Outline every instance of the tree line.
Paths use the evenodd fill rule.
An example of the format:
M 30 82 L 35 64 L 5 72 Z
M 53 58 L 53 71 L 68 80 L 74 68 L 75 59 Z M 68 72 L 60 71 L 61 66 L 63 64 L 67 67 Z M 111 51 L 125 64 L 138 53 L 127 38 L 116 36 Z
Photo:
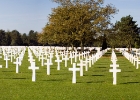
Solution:
M 104 5 L 104 0 L 53 0 L 51 1 L 55 2 L 59 4 L 59 6 L 53 9 L 51 14 L 49 16 L 49 21 L 43 29 L 42 33 L 37 36 L 39 36 L 38 41 L 39 43 L 44 44 L 48 43 L 49 44 L 57 44 L 63 46 L 72 46 L 70 47 L 77 46 L 81 46 L 81 48 L 85 46 L 98 46 L 106 48 L 107 46 L 112 48 L 119 47 L 127 47 L 129 48 L 134 47 L 139 48 L 140 46 L 140 29 L 136 23 L 136 21 L 133 21 L 133 17 L 129 15 L 123 16 L 120 20 L 115 23 L 115 25 L 111 23 L 111 19 L 112 19 L 114 14 L 116 14 L 119 10 L 114 6 L 110 4 Z
M 37 36 L 38 32 L 35 32 L 32 30 L 29 31 L 29 34 L 24 34 L 26 33 L 22 34 L 20 33 L 16 30 L 10 31 L 0 30 L 0 46 L 35 46 L 40 45 L 38 42 Z

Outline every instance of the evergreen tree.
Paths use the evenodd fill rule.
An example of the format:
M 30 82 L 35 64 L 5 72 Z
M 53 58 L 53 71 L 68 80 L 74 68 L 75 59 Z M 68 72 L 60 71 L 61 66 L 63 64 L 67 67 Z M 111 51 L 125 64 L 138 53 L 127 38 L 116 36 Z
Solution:
M 133 17 L 132 17 L 129 15 L 125 17 L 122 17 L 120 21 L 116 22 L 115 25 L 117 35 L 117 39 L 119 42 L 118 43 L 122 46 L 128 47 L 129 49 L 130 50 L 132 46 L 132 44 L 133 46 L 135 42 L 138 35 L 138 24 L 137 26 L 136 21 L 133 21 Z
M 28 35 L 27 37 L 26 33 L 25 33 L 21 36 L 23 43 L 24 46 L 28 46 Z
M 35 32 L 32 30 L 30 30 L 29 33 L 28 38 L 28 42 L 30 46 L 37 46 L 38 45 L 37 38 L 37 32 Z
M 13 46 L 21 46 L 22 44 L 21 34 L 16 30 L 14 30 L 10 33 L 11 37 L 12 40 L 10 45 Z
M 6 41 L 5 32 L 4 30 L 0 30 L 0 45 L 2 46 L 6 45 Z

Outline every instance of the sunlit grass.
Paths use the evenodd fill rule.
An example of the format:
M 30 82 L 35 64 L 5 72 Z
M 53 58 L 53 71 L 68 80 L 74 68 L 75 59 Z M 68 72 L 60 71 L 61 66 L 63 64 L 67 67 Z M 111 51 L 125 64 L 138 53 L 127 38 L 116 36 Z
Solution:
M 72 84 L 72 72 L 67 69 L 73 66 L 68 61 L 68 67 L 64 67 L 64 60 L 61 64 L 61 67 L 59 71 L 57 69 L 57 64 L 54 60 L 53 58 L 53 63 L 54 63 L 51 67 L 51 75 L 47 75 L 46 71 L 46 66 L 41 66 L 41 62 L 38 62 L 38 59 L 36 59 L 36 64 L 39 68 L 39 70 L 36 70 L 36 82 L 32 82 L 31 78 L 32 76 L 32 70 L 27 69 L 30 65 L 28 61 L 27 50 L 26 52 L 22 64 L 20 67 L 20 72 L 16 74 L 15 64 L 14 64 L 9 61 L 9 67 L 7 70 L 5 67 L 5 61 L 2 59 L 0 59 L 0 64 L 4 65 L 2 66 L 4 67 L 0 69 L 0 91 L 1 95 L 0 99 L 3 100 L 139 100 L 140 96 L 140 90 L 139 92 L 140 84 L 140 69 L 136 70 L 135 66 L 134 66 L 125 58 L 119 53 L 117 54 L 118 56 L 119 54 L 117 63 L 121 67 L 117 68 L 122 70 L 121 71 L 123 72 L 117 73 L 117 84 L 115 87 L 112 83 L 113 81 L 112 77 L 112 73 L 109 72 L 111 62 L 110 59 L 111 53 L 106 56 L 104 56 L 97 61 L 92 67 L 89 67 L 88 71 L 84 71 L 84 76 L 81 77 L 79 72 L 77 72 L 77 82 L 76 84 Z

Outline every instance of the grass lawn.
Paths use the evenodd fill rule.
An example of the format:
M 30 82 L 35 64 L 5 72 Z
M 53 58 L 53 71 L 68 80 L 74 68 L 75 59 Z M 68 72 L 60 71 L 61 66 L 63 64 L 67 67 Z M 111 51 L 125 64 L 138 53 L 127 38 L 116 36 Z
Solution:
M 40 70 L 36 70 L 36 82 L 32 82 L 31 80 L 32 74 L 32 70 L 27 69 L 30 65 L 28 61 L 26 60 L 28 59 L 27 50 L 24 57 L 24 59 L 20 68 L 20 73 L 16 73 L 15 70 L 15 66 L 17 66 L 9 61 L 9 68 L 5 69 L 5 61 L 2 59 L 0 59 L 0 64 L 4 65 L 2 66 L 4 67 L 0 69 L 0 100 L 139 100 L 140 98 L 140 69 L 136 69 L 136 67 L 134 66 L 125 58 L 119 53 L 117 53 L 118 57 L 117 65 L 118 63 L 120 67 L 117 69 L 121 69 L 121 72 L 117 73 L 117 85 L 113 85 L 113 76 L 112 78 L 113 73 L 109 72 L 111 62 L 110 59 L 109 52 L 106 54 L 109 56 L 104 56 L 98 60 L 95 64 L 90 67 L 88 71 L 84 71 L 84 76 L 81 77 L 79 72 L 77 72 L 77 82 L 76 84 L 72 84 L 72 72 L 67 69 L 73 66 L 68 61 L 68 67 L 64 67 L 64 60 L 61 64 L 61 67 L 59 71 L 57 69 L 57 65 L 56 61 L 51 67 L 51 75 L 47 75 L 46 72 L 46 66 L 41 66 L 41 62 L 38 62 L 37 58 L 36 60 L 36 66 L 39 66 Z

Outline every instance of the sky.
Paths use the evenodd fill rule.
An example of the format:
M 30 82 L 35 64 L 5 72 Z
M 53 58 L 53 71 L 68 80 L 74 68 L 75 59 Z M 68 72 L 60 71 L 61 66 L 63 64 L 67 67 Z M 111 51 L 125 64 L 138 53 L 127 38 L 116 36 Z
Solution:
M 48 21 L 49 14 L 53 13 L 52 12 L 52 8 L 54 8 L 58 6 L 58 5 L 50 0 L 0 0 L 0 29 L 2 29 L 6 31 L 10 31 L 15 30 L 19 31 L 20 33 L 24 33 L 28 34 L 30 30 L 35 30 L 33 31 L 41 32 L 42 30 L 42 28 L 44 28 Z M 131 15 L 132 16 L 134 21 L 137 21 L 138 26 L 140 27 L 140 5 L 140 0 L 104 0 L 104 5 L 109 4 L 113 4 L 119 11 L 118 13 L 113 16 L 115 17 L 111 19 L 111 22 L 114 23 L 117 21 L 120 21 L 121 18 L 126 16 Z

